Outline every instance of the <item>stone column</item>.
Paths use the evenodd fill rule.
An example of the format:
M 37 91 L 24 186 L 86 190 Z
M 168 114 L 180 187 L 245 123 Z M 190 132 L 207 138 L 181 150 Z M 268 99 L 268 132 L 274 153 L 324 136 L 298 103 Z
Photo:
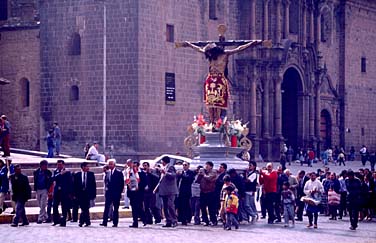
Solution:
M 321 115 L 320 98 L 320 85 L 317 85 L 316 90 L 316 98 L 315 117 L 315 134 L 318 139 L 320 139 L 320 131 Z
M 285 0 L 285 13 L 284 26 L 283 30 L 284 28 L 284 38 L 287 39 L 289 35 L 289 10 L 290 0 Z
M 264 0 L 264 10 L 263 8 L 264 13 L 263 30 L 263 39 L 265 40 L 269 39 L 269 35 L 268 31 L 269 33 L 268 26 L 268 8 L 269 0 Z
M 311 4 L 310 11 L 310 42 L 311 44 L 314 43 L 314 8 L 313 4 Z
M 303 47 L 306 47 L 307 33 L 307 28 L 306 13 L 307 9 L 306 7 L 306 3 L 303 3 L 302 14 L 303 21 L 302 22 L 302 43 Z
M 256 12 L 255 8 L 256 4 L 256 0 L 250 0 L 250 32 L 250 39 L 256 39 Z
M 320 43 L 321 39 L 321 23 L 320 18 L 321 20 L 321 16 L 322 15 L 318 14 L 316 20 L 316 26 L 315 24 L 316 28 L 315 31 L 316 35 L 315 36 L 315 43 L 318 45 Z
M 315 126 L 314 127 L 315 118 L 315 114 L 314 116 L 315 110 L 315 106 L 314 97 L 313 93 L 311 94 L 309 94 L 309 138 L 313 138 L 314 136 L 314 132 Z
M 276 6 L 276 30 L 275 43 L 280 44 L 281 42 L 281 0 L 275 0 Z
M 269 126 L 269 81 L 266 73 L 265 75 L 266 77 L 264 78 L 263 83 L 263 104 L 262 108 L 263 124 L 263 137 L 266 138 L 270 137 Z
M 257 132 L 256 129 L 257 110 L 256 109 L 257 99 L 257 95 L 256 91 L 257 87 L 256 80 L 255 76 L 253 76 L 250 81 L 251 85 L 251 91 L 250 110 L 250 120 L 251 118 L 250 125 L 250 134 L 251 136 L 255 136 Z
M 275 128 L 275 136 L 278 137 L 282 137 L 282 100 L 281 85 L 283 78 L 284 77 L 278 76 L 275 79 L 275 116 L 274 120 Z

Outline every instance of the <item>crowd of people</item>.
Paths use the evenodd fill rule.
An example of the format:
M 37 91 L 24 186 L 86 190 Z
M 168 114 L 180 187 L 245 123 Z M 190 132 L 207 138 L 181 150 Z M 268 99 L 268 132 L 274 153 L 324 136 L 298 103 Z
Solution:
M 175 227 L 179 224 L 184 225 L 191 224 L 209 226 L 223 225 L 225 230 L 238 229 L 241 222 L 253 224 L 260 218 L 267 218 L 267 224 L 281 223 L 283 218 L 285 227 L 294 227 L 296 221 L 303 221 L 304 211 L 308 217 L 307 227 L 317 228 L 319 214 L 330 216 L 330 220 L 337 220 L 349 215 L 351 224 L 350 229 L 355 230 L 358 226 L 358 220 L 371 220 L 376 212 L 376 172 L 372 172 L 368 169 L 361 169 L 357 172 L 344 170 L 338 176 L 327 167 L 324 171 L 306 173 L 302 170 L 295 176 L 287 169 L 283 170 L 281 165 L 274 169 L 272 163 L 268 163 L 265 168 L 257 169 L 257 162 L 251 161 L 246 171 L 228 170 L 224 162 L 216 170 L 213 163 L 209 161 L 205 163 L 204 167 L 200 166 L 191 171 L 189 162 L 184 162 L 181 169 L 176 170 L 175 166 L 170 162 L 170 158 L 166 156 L 152 169 L 147 161 L 141 165 L 128 158 L 123 172 L 117 169 L 115 159 L 109 159 L 103 169 L 105 204 L 101 226 L 106 227 L 111 219 L 114 227 L 119 225 L 119 208 L 123 191 L 129 200 L 132 211 L 133 223 L 128 227 L 137 228 L 140 221 L 144 225 L 161 223 L 165 219 L 164 227 Z M 81 227 L 91 225 L 89 209 L 95 205 L 96 191 L 96 180 L 87 163 L 82 163 L 80 172 L 73 173 L 66 169 L 64 160 L 58 160 L 56 169 L 52 172 L 48 169 L 48 162 L 44 159 L 34 174 L 34 188 L 40 210 L 37 223 L 50 223 L 64 227 L 69 217 Z M 29 224 L 25 212 L 25 204 L 31 196 L 31 190 L 27 177 L 21 174 L 21 167 L 6 164 L 0 159 L 0 208 L 3 209 L 4 196 L 11 189 L 12 199 L 15 203 L 15 216 L 11 225 L 15 227 Z M 256 200 L 261 203 L 261 216 L 256 209 Z M 78 219 L 78 208 L 81 208 L 80 218 Z M 61 216 L 58 210 L 61 204 Z
M 291 146 L 287 147 L 285 143 L 282 148 L 281 153 L 280 162 L 284 170 L 287 163 L 291 165 L 291 162 L 299 162 L 302 166 L 306 164 L 310 167 L 312 167 L 313 163 L 322 162 L 323 165 L 326 166 L 330 164 L 337 165 L 342 166 L 340 165 L 346 166 L 346 161 L 354 161 L 356 158 L 356 152 L 354 146 L 351 146 L 349 153 L 346 153 L 343 147 L 334 146 L 334 150 L 332 147 L 328 147 L 320 152 L 319 153 L 312 148 L 299 148 L 295 151 Z M 359 151 L 359 155 L 363 166 L 365 166 L 368 160 L 370 163 L 370 168 L 373 172 L 375 170 L 376 160 L 376 152 L 369 151 L 365 145 L 363 145 Z

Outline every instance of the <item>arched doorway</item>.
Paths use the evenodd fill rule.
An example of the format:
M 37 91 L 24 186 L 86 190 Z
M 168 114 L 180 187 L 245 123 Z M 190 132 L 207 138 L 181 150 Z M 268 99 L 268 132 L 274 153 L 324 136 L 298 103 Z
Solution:
M 301 78 L 298 72 L 295 68 L 288 68 L 284 74 L 281 88 L 282 90 L 282 134 L 286 141 L 287 146 L 292 146 L 295 151 L 300 146 L 298 136 L 299 138 L 299 128 L 302 121 L 302 117 L 299 117 L 299 107 L 301 107 L 301 100 L 299 100 L 298 94 L 302 89 L 302 83 Z
M 324 149 L 332 146 L 331 145 L 331 120 L 330 113 L 326 110 L 322 110 L 320 116 L 320 139 L 322 142 L 323 147 L 324 145 Z

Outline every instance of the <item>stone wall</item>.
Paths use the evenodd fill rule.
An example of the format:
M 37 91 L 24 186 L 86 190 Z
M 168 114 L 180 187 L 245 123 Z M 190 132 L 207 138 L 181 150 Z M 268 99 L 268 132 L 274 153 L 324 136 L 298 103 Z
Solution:
M 39 42 L 39 28 L 0 28 L 0 76 L 10 80 L 10 84 L 5 85 L 0 87 L 0 102 L 1 106 L 0 111 L 1 114 L 6 114 L 12 126 L 11 135 L 11 146 L 15 146 L 19 148 L 36 150 L 34 149 L 39 149 L 40 141 L 40 137 L 46 134 L 40 134 L 39 123 L 40 91 L 40 83 L 39 74 L 40 64 L 39 51 L 40 47 Z M 26 82 L 29 81 L 29 102 L 26 101 L 27 97 Z
M 376 82 L 375 84 L 376 70 L 375 66 L 376 60 L 376 46 L 375 42 L 376 36 L 375 30 L 376 22 L 376 4 L 369 1 L 349 1 L 346 7 L 346 14 L 345 63 L 345 81 L 346 91 L 345 128 L 349 129 L 346 135 L 346 144 L 349 146 L 354 146 L 358 151 L 363 143 L 373 151 L 376 149 L 376 139 L 374 135 L 376 128 L 375 118 L 376 108 L 374 102 L 376 91 Z M 361 72 L 361 57 L 366 58 L 366 72 Z

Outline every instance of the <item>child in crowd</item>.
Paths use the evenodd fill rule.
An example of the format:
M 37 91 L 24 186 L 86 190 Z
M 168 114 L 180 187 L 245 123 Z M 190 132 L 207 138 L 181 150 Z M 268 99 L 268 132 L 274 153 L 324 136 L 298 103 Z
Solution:
M 234 193 L 235 187 L 230 185 L 225 188 L 226 192 L 227 193 L 225 198 L 226 212 L 226 224 L 224 229 L 227 230 L 231 230 L 231 225 L 235 225 L 235 229 L 239 229 L 239 224 L 237 220 L 237 216 L 239 204 L 239 200 L 237 195 Z
M 288 227 L 289 225 L 289 221 L 291 218 L 292 222 L 292 227 L 296 226 L 295 225 L 295 214 L 294 216 L 295 198 L 294 193 L 289 189 L 290 185 L 289 182 L 285 181 L 283 184 L 283 190 L 281 193 L 281 201 L 283 202 L 284 212 L 284 217 L 285 223 L 284 227 Z
M 234 192 L 236 192 L 238 191 L 236 187 L 231 181 L 231 179 L 229 175 L 225 175 L 223 178 L 224 184 L 223 184 L 220 196 L 220 209 L 219 214 L 220 218 L 223 223 L 224 228 L 226 228 L 226 203 L 225 199 L 227 194 L 226 188 L 229 186 L 231 186 L 234 188 Z

